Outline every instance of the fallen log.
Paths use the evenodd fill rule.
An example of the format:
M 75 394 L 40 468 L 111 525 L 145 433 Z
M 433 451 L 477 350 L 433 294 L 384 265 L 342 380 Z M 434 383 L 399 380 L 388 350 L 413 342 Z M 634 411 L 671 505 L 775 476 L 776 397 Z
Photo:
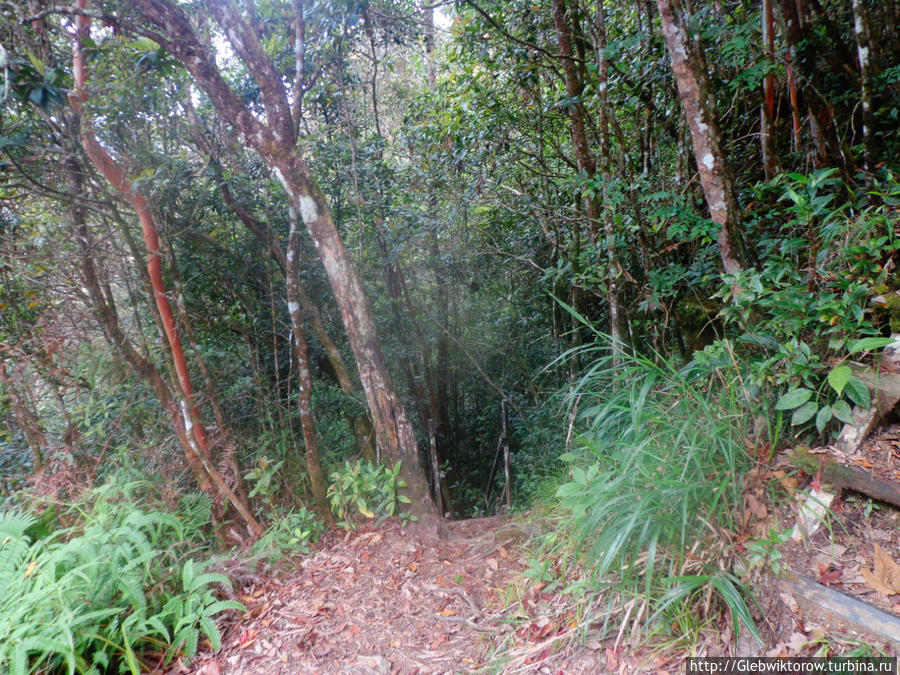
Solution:
M 837 492 L 850 490 L 900 507 L 900 483 L 872 476 L 868 470 L 856 466 L 840 463 L 829 455 L 813 453 L 803 447 L 796 447 L 792 452 L 792 463 L 797 467 L 813 475 L 817 475 L 821 483 L 832 485 Z

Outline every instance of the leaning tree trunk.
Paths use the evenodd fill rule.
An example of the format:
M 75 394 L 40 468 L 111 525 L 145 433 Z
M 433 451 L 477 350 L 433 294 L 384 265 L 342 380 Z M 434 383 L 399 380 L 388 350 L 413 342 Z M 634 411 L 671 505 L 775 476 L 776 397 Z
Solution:
M 437 517 L 422 467 L 412 426 L 389 374 L 377 334 L 373 313 L 362 283 L 336 228 L 325 197 L 296 148 L 295 124 L 281 74 L 266 53 L 256 32 L 240 13 L 233 0 L 207 0 L 206 7 L 224 31 L 232 47 L 258 85 L 265 110 L 264 121 L 248 109 L 223 78 L 210 52 L 197 38 L 188 18 L 180 6 L 169 0 L 129 0 L 128 4 L 158 29 L 146 33 L 166 48 L 181 61 L 210 99 L 218 114 L 231 123 L 260 156 L 283 185 L 291 208 L 299 215 L 314 243 L 339 307 L 350 345 L 357 363 L 361 381 L 373 419 L 377 440 L 386 461 L 402 461 L 402 475 L 414 516 L 434 522 Z
M 712 220 L 720 227 L 718 245 L 725 272 L 732 275 L 742 272 L 745 257 L 741 235 L 738 230 L 739 212 L 732 178 L 725 161 L 721 134 L 716 116 L 709 78 L 691 44 L 680 0 L 657 0 L 664 36 L 670 56 L 680 100 L 691 132 L 693 149 L 704 194 Z
M 279 246 L 269 224 L 259 220 L 238 204 L 225 178 L 215 146 L 203 135 L 201 122 L 189 97 L 183 102 L 188 117 L 190 132 L 198 149 L 210 157 L 210 165 L 216 175 L 219 190 L 226 205 L 269 252 L 285 279 L 288 306 L 295 339 L 304 338 L 303 319 L 308 320 L 325 351 L 342 391 L 348 398 L 355 399 L 355 388 L 345 361 L 338 348 L 324 327 L 318 310 L 304 290 L 298 276 L 293 279 L 289 279 L 289 257 Z M 372 441 L 373 432 L 372 425 L 364 410 L 348 416 L 348 422 L 356 438 L 358 447 L 363 457 L 372 463 L 377 460 Z M 299 274 L 299 236 L 288 241 L 288 248 L 295 251 L 291 256 L 296 262 L 293 274 Z M 295 347 L 295 357 L 302 351 L 305 361 L 309 343 Z M 304 428 L 304 435 L 314 431 L 311 417 L 309 417 L 310 429 Z M 299 314 L 295 315 L 296 310 L 290 307 L 298 304 Z M 296 224 L 296 211 L 291 222 Z M 313 464 L 321 464 L 317 458 Z M 296 226 L 293 231 L 299 233 Z
M 162 277 L 161 258 L 158 234 L 149 204 L 143 194 L 130 183 L 123 170 L 95 138 L 87 121 L 80 119 L 82 145 L 91 162 L 104 177 L 133 207 L 140 221 L 147 251 L 147 268 L 157 307 L 164 329 L 181 393 L 180 404 L 186 440 L 195 465 L 199 463 L 221 496 L 232 505 L 254 535 L 260 536 L 265 530 L 249 509 L 249 505 L 228 485 L 209 458 L 205 429 L 200 419 L 184 354 Z M 76 42 L 73 54 L 74 88 L 71 98 L 71 103 L 76 115 L 81 119 L 84 104 L 88 101 L 86 86 L 83 44 L 90 36 L 90 20 L 82 12 L 76 19 Z M 83 12 L 86 4 L 85 0 L 77 0 L 77 8 Z

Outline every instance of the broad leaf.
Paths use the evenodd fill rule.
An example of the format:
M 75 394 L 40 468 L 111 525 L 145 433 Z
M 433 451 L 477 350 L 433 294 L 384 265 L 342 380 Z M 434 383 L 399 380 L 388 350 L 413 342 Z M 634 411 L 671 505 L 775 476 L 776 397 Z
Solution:
M 827 380 L 830 386 L 836 391 L 839 396 L 842 395 L 844 389 L 852 374 L 850 367 L 846 365 L 839 365 L 830 371 L 827 376 Z
M 855 354 L 862 351 L 868 351 L 880 348 L 888 345 L 894 342 L 894 338 L 874 337 L 870 337 L 857 340 L 851 343 L 849 347 L 849 354 Z
M 832 405 L 832 412 L 835 418 L 841 421 L 849 424 L 853 423 L 852 411 L 849 405 L 846 401 L 840 400 Z
M 832 409 L 830 405 L 826 405 L 821 407 L 816 415 L 815 426 L 820 433 L 824 431 L 825 427 L 832 417 Z
M 791 418 L 791 425 L 794 426 L 802 424 L 810 420 L 818 412 L 818 405 L 813 401 L 809 401 L 795 410 Z
M 871 401 L 870 393 L 867 385 L 862 380 L 855 376 L 851 376 L 846 385 L 847 396 L 857 405 L 862 408 L 869 408 Z
M 775 406 L 775 410 L 789 410 L 800 407 L 809 400 L 813 393 L 811 390 L 803 388 L 795 388 L 780 397 Z

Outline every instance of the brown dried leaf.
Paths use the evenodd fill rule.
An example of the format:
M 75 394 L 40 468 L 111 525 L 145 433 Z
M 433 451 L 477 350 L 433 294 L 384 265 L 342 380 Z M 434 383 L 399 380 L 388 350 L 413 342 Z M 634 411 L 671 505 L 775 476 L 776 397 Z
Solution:
M 207 663 L 200 667 L 200 669 L 196 671 L 197 675 L 220 675 L 220 669 L 218 663 L 212 661 Z
M 766 506 L 754 495 L 749 493 L 744 496 L 746 509 L 757 518 L 761 520 L 767 518 L 768 514 Z
M 838 581 L 841 577 L 843 573 L 843 568 L 828 565 L 830 566 L 820 566 L 818 574 L 818 578 L 819 582 L 827 586 Z
M 900 593 L 900 567 L 876 542 L 874 552 L 874 570 L 869 570 L 861 567 L 860 573 L 869 587 L 886 596 Z

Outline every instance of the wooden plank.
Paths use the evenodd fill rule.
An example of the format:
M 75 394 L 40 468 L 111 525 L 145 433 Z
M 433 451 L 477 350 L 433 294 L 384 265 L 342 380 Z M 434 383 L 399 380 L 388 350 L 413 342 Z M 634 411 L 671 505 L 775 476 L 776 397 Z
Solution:
M 822 614 L 822 618 L 831 623 L 844 625 L 863 635 L 871 635 L 888 641 L 894 649 L 900 649 L 900 618 L 841 592 L 818 583 L 807 577 L 788 571 L 781 579 L 782 586 L 794 596 L 804 611 Z

